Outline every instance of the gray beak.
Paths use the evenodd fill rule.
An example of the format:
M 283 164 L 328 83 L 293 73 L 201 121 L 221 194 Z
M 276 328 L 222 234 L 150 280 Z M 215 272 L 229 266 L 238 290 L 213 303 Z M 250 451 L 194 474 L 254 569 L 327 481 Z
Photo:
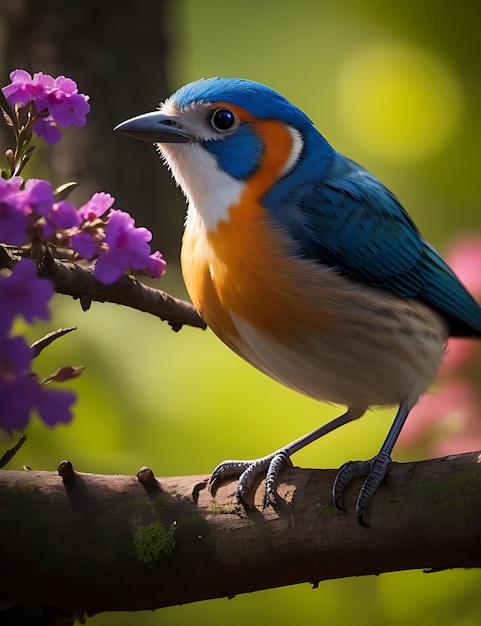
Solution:
M 164 115 L 157 111 L 137 116 L 121 123 L 114 128 L 114 131 L 142 140 L 154 143 L 187 143 L 193 139 L 192 135 L 183 130 L 179 125 L 175 117 Z

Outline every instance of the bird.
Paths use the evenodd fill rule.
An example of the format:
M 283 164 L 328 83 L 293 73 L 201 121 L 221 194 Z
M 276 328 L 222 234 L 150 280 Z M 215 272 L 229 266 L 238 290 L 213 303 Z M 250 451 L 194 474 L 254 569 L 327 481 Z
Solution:
M 289 388 L 320 401 L 347 407 L 340 416 L 261 459 L 224 461 L 215 468 L 209 482 L 213 493 L 224 480 L 237 478 L 237 498 L 247 508 L 254 505 L 252 493 L 265 476 L 264 506 L 275 503 L 280 475 L 296 451 L 376 407 L 396 407 L 395 418 L 377 455 L 366 461 L 348 461 L 340 467 L 333 485 L 333 503 L 342 510 L 344 489 L 355 478 L 364 478 L 355 507 L 359 522 L 366 527 L 366 509 L 390 467 L 392 450 L 411 410 L 435 378 L 450 336 L 481 338 L 481 308 L 440 255 L 423 237 L 398 198 L 371 173 L 334 149 L 307 115 L 274 89 L 247 79 L 216 77 L 198 80 L 182 87 L 151 112 L 139 115 L 117 125 L 113 130 L 154 144 L 188 201 L 181 253 L 182 274 L 191 300 L 205 322 L 227 346 L 260 371 Z

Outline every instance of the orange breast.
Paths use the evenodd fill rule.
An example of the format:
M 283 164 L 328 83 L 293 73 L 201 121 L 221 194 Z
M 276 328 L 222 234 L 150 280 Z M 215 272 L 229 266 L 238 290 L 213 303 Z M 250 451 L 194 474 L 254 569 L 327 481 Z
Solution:
M 189 220 L 184 236 L 182 252 L 182 268 L 186 285 L 193 302 L 206 322 L 224 341 L 232 346 L 231 340 L 238 337 L 231 315 L 240 317 L 256 328 L 275 336 L 297 335 L 310 326 L 319 330 L 334 323 L 332 311 L 319 300 L 313 305 L 313 287 L 320 288 L 314 264 L 295 257 L 288 236 L 274 225 L 259 200 L 276 179 L 289 156 L 292 140 L 284 125 L 274 121 L 261 121 L 257 130 L 264 137 L 266 147 L 262 166 L 246 185 L 238 204 L 230 208 L 228 221 L 221 222 L 215 231 L 205 232 L 200 216 L 197 222 Z
M 244 222 L 231 222 L 223 224 L 216 236 L 210 235 L 204 239 L 191 236 L 186 232 L 182 253 L 182 265 L 185 282 L 193 302 L 208 325 L 230 348 L 248 360 L 248 354 L 255 346 L 245 346 L 244 341 L 239 335 L 233 317 L 240 318 L 262 334 L 285 345 L 305 337 L 308 341 L 311 334 L 340 332 L 338 310 L 333 304 L 338 298 L 330 288 L 323 289 L 323 271 L 313 263 L 295 257 L 281 234 L 266 224 L 266 217 L 260 217 L 254 223 Z

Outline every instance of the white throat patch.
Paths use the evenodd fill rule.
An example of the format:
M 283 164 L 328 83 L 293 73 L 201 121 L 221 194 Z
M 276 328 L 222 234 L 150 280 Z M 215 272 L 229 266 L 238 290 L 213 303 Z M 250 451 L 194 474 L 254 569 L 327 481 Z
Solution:
M 237 180 L 219 168 L 215 158 L 199 144 L 193 143 L 184 144 L 157 144 L 162 155 L 177 183 L 183 191 L 189 203 L 189 211 L 196 211 L 203 222 L 206 230 L 215 230 L 220 222 L 229 220 L 229 207 L 239 203 L 245 182 Z

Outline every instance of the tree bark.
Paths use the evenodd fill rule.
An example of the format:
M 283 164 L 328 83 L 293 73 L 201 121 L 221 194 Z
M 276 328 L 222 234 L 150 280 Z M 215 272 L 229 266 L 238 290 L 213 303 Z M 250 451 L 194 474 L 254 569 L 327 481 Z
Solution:
M 222 485 L 213 498 L 207 487 L 208 476 L 157 478 L 145 467 L 136 477 L 77 474 L 68 462 L 61 463 L 59 473 L 0 471 L 0 552 L 1 556 L 0 593 L 12 603 L 33 602 L 81 615 L 106 611 L 151 609 L 299 583 L 417 568 L 481 567 L 481 469 L 479 453 L 467 454 L 413 463 L 393 463 L 387 478 L 369 505 L 369 528 L 359 526 L 353 511 L 360 483 L 356 480 L 346 494 L 346 512 L 338 512 L 331 503 L 331 490 L 335 471 L 291 468 L 282 474 L 278 503 L 264 511 L 258 508 L 247 513 L 235 502 L 235 482 Z M 259 507 L 263 495 L 260 488 L 255 501 Z

